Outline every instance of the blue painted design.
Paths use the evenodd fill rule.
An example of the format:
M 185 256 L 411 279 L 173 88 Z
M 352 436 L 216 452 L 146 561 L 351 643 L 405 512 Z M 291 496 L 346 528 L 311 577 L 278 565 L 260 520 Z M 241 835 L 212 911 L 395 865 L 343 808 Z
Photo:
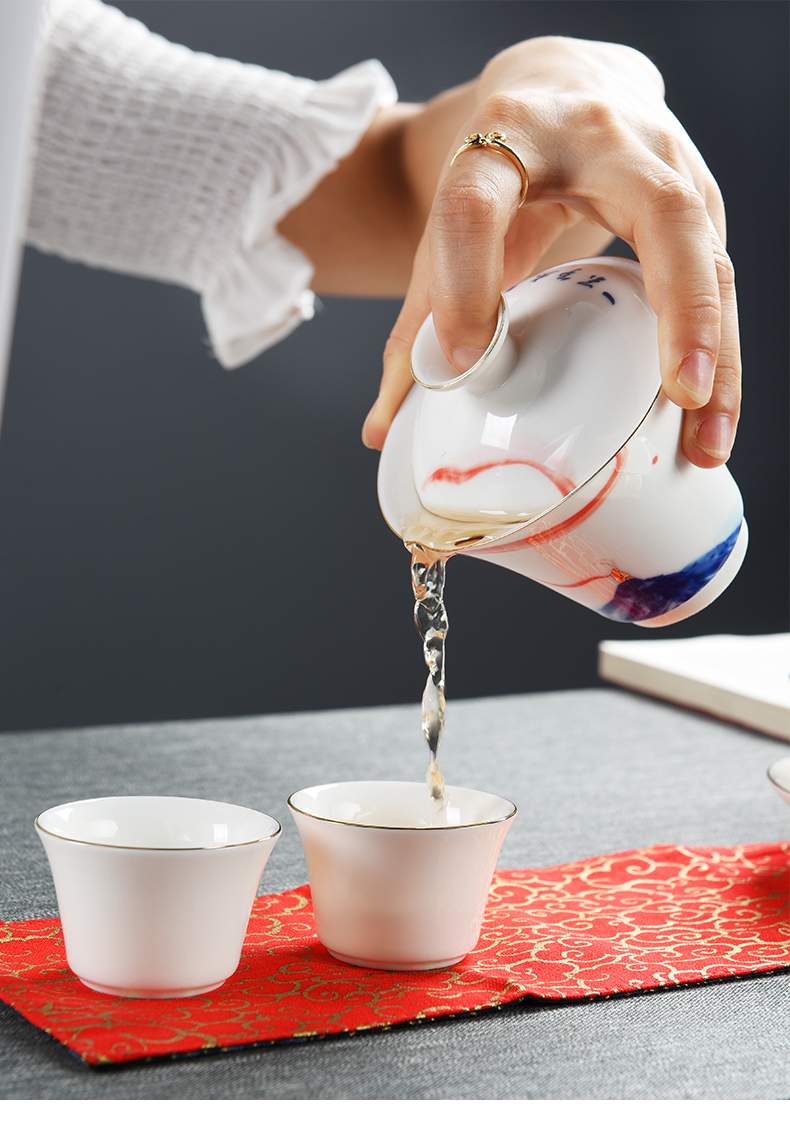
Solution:
M 651 619 L 665 614 L 684 603 L 703 588 L 719 570 L 728 558 L 737 540 L 741 529 L 740 525 L 730 536 L 707 553 L 678 572 L 642 579 L 630 577 L 620 583 L 612 600 L 601 609 L 601 613 L 616 621 L 631 622 Z

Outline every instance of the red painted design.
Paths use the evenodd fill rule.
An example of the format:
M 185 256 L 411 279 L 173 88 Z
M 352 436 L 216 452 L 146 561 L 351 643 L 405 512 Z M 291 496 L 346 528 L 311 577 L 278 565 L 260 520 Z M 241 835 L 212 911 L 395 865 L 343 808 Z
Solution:
M 600 506 L 617 480 L 625 464 L 627 453 L 623 447 L 617 454 L 611 474 L 599 492 L 583 507 L 568 518 L 552 527 L 515 540 L 508 540 L 500 544 L 476 551 L 480 554 L 509 552 L 527 547 L 538 547 L 567 534 L 569 530 L 582 523 Z
M 536 470 L 546 477 L 560 492 L 564 498 L 575 489 L 576 484 L 569 478 L 555 472 L 540 462 L 527 459 L 506 459 L 489 462 L 465 469 L 450 467 L 441 467 L 434 471 L 423 484 L 423 490 L 432 483 L 443 482 L 459 485 L 486 471 L 505 466 L 526 466 Z
M 560 584 L 544 582 L 546 586 L 560 588 L 569 588 L 580 587 L 599 580 L 604 580 L 612 578 L 618 583 L 621 583 L 632 578 L 627 574 L 623 573 L 613 565 L 611 571 L 603 574 L 591 576 L 569 584 Z
M 589 577 L 580 580 L 569 584 L 559 584 L 542 581 L 547 587 L 562 588 L 571 588 L 580 587 L 594 582 L 600 580 L 609 580 L 613 574 L 608 572 L 603 574 Z

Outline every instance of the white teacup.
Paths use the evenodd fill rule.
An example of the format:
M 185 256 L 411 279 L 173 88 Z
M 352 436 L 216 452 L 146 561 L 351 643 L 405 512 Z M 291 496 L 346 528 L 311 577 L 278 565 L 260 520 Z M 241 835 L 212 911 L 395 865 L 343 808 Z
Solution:
M 768 776 L 774 787 L 782 799 L 790 806 L 790 756 L 785 756 L 772 764 L 768 770 Z
M 218 988 L 237 969 L 252 905 L 263 868 L 280 832 L 280 824 L 264 813 L 224 803 L 189 798 L 140 796 L 102 798 L 65 804 L 45 811 L 36 820 L 35 827 L 46 851 L 55 882 L 68 963 L 73 972 L 91 989 L 119 996 L 157 998 L 194 996 Z
M 447 804 L 439 810 L 425 783 L 359 781 L 316 786 L 293 793 L 288 803 L 298 828 L 305 853 L 319 939 L 331 955 L 347 963 L 371 968 L 406 971 L 442 968 L 459 961 L 477 945 L 491 880 L 501 845 L 517 811 L 514 803 L 493 794 L 447 786 Z

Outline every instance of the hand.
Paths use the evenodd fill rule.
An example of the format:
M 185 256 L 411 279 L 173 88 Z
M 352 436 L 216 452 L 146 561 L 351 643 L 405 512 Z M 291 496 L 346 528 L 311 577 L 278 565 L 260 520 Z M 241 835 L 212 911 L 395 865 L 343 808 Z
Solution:
M 494 331 L 500 292 L 543 267 L 598 253 L 616 236 L 631 245 L 641 263 L 648 298 L 657 315 L 662 381 L 666 394 L 685 410 L 682 447 L 689 460 L 701 467 L 716 467 L 728 458 L 738 418 L 740 398 L 740 358 L 733 270 L 725 249 L 725 216 L 721 195 L 699 152 L 664 103 L 662 76 L 644 56 L 627 47 L 565 39 L 535 39 L 508 49 L 492 61 L 475 84 L 449 93 L 407 119 L 403 157 L 412 188 L 428 215 L 403 307 L 386 348 L 380 394 L 364 425 L 363 440 L 379 450 L 395 413 L 412 384 L 408 357 L 417 329 L 431 310 L 445 354 L 461 372 L 484 351 Z M 451 167 L 448 162 L 467 134 L 501 130 L 529 169 L 529 193 L 520 210 L 521 173 L 508 159 L 488 149 L 468 149 Z

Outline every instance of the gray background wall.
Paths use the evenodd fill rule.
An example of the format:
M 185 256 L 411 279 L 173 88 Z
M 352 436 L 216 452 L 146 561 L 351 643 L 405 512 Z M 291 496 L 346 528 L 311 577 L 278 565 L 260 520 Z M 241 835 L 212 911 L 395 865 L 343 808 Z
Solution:
M 378 385 L 381 351 L 398 308 L 392 301 L 327 300 L 318 318 L 240 371 L 225 373 L 207 356 L 197 297 L 187 291 L 85 268 L 28 251 L 25 256 L 0 453 L 0 730 L 340 707 L 419 700 L 425 673 L 413 623 L 407 553 L 379 517 L 375 485 L 378 456 L 359 443 L 359 430 Z M 669 104 L 683 121 L 722 186 L 729 212 L 730 248 L 738 273 L 746 388 L 745 410 L 731 466 L 743 492 L 751 530 L 751 549 L 736 584 L 706 612 L 663 633 L 664 637 L 723 632 L 765 633 L 788 629 L 787 359 L 788 5 L 770 2 L 453 0 L 153 0 L 116 5 L 166 36 L 192 47 L 318 78 L 372 55 L 389 67 L 404 99 L 422 99 L 474 75 L 497 50 L 520 38 L 549 33 L 623 41 L 647 53 L 665 74 Z M 493 565 L 459 557 L 448 566 L 448 696 L 461 697 L 594 685 L 597 643 L 601 638 L 646 638 L 649 632 L 612 623 Z

